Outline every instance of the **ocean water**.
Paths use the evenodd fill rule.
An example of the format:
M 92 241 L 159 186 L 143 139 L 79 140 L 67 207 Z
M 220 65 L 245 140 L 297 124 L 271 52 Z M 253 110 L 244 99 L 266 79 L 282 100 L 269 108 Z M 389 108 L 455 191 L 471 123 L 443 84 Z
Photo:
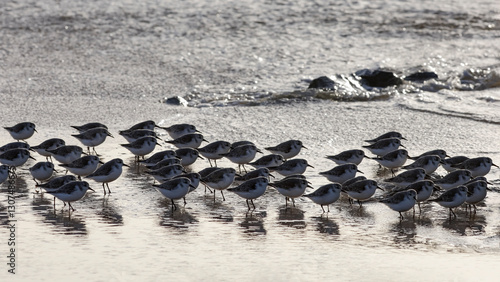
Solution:
M 31 160 L 16 172 L 16 275 L 9 274 L 8 183 L 0 186 L 1 271 L 5 281 L 64 280 L 127 281 L 131 280 L 250 281 L 264 280 L 419 281 L 425 280 L 496 281 L 500 247 L 500 169 L 494 167 L 488 176 L 492 190 L 474 217 L 459 208 L 456 219 L 449 220 L 447 210 L 435 204 L 424 204 L 422 214 L 405 213 L 404 220 L 386 206 L 371 200 L 361 208 L 349 205 L 344 197 L 332 206 L 329 214 L 323 214 L 320 207 L 305 199 L 298 199 L 295 208 L 285 208 L 284 199 L 273 188 L 255 202 L 257 210 L 249 213 L 244 200 L 226 191 L 226 202 L 200 188 L 187 199 L 187 205 L 172 213 L 171 204 L 152 188 L 153 179 L 134 163 L 132 154 L 118 144 L 126 143 L 117 132 L 147 118 L 165 126 L 181 122 L 194 123 L 208 140 L 252 140 L 261 149 L 289 139 L 301 139 L 308 148 L 299 155 L 314 166 L 305 173 L 314 188 L 329 182 L 318 174 L 335 166 L 324 156 L 364 145 L 363 141 L 390 130 L 402 131 L 410 155 L 442 147 L 451 155 L 488 156 L 500 165 L 500 59 L 500 3 L 492 1 L 359 1 L 20 1 L 0 2 L 0 88 L 1 126 L 9 126 L 27 119 L 36 123 L 38 131 L 28 142 L 33 146 L 56 135 L 75 145 L 79 145 L 70 126 L 98 120 L 108 125 L 114 136 L 96 149 L 106 161 L 120 156 L 129 166 L 118 180 L 110 184 L 113 194 L 103 197 L 100 184 L 89 181 L 96 192 L 73 204 L 76 211 L 70 214 L 58 201 L 54 211 L 52 198 L 36 192 L 27 168 L 36 162 Z M 386 70 L 401 78 L 420 71 L 435 72 L 439 78 L 382 88 L 366 86 L 359 76 L 361 70 Z M 381 182 L 391 173 L 379 170 L 375 162 L 367 159 L 359 167 L 365 176 Z M 327 90 L 307 89 L 311 81 L 324 75 L 335 81 L 335 88 Z M 166 105 L 164 99 L 177 96 L 186 100 L 186 107 Z M 209 164 L 201 159 L 187 169 L 198 172 Z M 5 130 L 0 136 L 0 145 L 13 141 Z M 233 166 L 225 158 L 218 165 Z M 171 148 L 165 143 L 155 151 Z M 44 158 L 33 153 L 38 162 Z

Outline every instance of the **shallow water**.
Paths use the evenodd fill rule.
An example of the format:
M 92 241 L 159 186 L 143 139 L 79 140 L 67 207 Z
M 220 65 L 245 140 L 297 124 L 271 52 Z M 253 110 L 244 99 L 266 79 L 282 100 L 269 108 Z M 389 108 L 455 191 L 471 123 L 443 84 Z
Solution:
M 118 157 L 133 166 L 133 155 L 119 145 L 126 142 L 117 132 L 147 118 L 165 126 L 182 122 L 195 124 L 207 140 L 254 141 L 260 149 L 291 139 L 301 139 L 308 148 L 299 155 L 315 167 L 304 173 L 315 189 L 329 181 L 318 174 L 335 166 L 324 156 L 360 147 L 364 141 L 390 130 L 403 132 L 410 156 L 441 147 L 451 155 L 488 156 L 500 164 L 498 57 L 500 42 L 500 6 L 494 1 L 439 3 L 432 1 L 336 1 L 316 3 L 309 1 L 128 1 L 21 1 L 4 1 L 0 5 L 1 70 L 0 81 L 0 125 L 5 126 L 28 120 L 36 123 L 38 132 L 29 141 L 32 146 L 52 137 L 61 137 L 71 144 L 79 145 L 70 126 L 97 120 L 108 125 L 113 136 L 97 149 L 105 161 Z M 257 210 L 249 214 L 244 200 L 226 191 L 224 202 L 200 188 L 187 198 L 187 205 L 172 213 L 170 203 L 152 187 L 153 180 L 135 166 L 125 170 L 121 178 L 111 184 L 112 194 L 104 197 L 100 184 L 89 181 L 96 192 L 73 204 L 76 212 L 61 211 L 62 203 L 58 201 L 54 210 L 51 196 L 37 194 L 26 169 L 35 163 L 32 159 L 18 171 L 16 194 L 16 268 L 18 275 L 5 277 L 21 281 L 74 279 L 99 280 L 165 279 L 200 280 L 402 280 L 496 281 L 500 247 L 500 170 L 494 167 L 488 176 L 493 190 L 473 217 L 459 209 L 457 219 L 449 220 L 447 210 L 435 204 L 424 204 L 422 215 L 407 213 L 401 222 L 397 214 L 381 203 L 366 202 L 361 209 L 341 198 L 327 215 L 307 199 L 298 199 L 295 208 L 285 209 L 283 197 L 271 188 L 255 202 Z M 357 80 L 351 75 L 360 69 L 388 69 L 402 77 L 419 70 L 436 72 L 440 79 L 422 84 L 406 84 L 398 88 L 368 89 L 359 84 L 341 83 L 345 91 L 331 94 L 307 90 L 309 81 L 323 75 Z M 367 159 L 359 167 L 366 177 L 381 181 L 391 174 L 379 171 L 375 162 Z M 0 228 L 2 278 L 7 274 L 8 228 Z M 7 182 L 0 187 L 0 221 L 6 226 Z M 165 105 L 161 100 L 178 95 L 189 101 L 189 107 Z M 190 169 L 196 172 L 209 165 L 200 159 Z M 5 130 L 0 136 L 0 145 L 13 141 Z M 224 158 L 219 166 L 234 166 Z M 166 143 L 155 151 L 171 148 Z M 33 153 L 38 162 L 44 159 Z

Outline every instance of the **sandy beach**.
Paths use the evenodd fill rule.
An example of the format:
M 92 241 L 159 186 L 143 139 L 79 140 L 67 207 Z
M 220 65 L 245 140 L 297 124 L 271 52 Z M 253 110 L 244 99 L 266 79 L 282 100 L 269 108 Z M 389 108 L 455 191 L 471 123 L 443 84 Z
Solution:
M 449 156 L 489 157 L 500 166 L 500 132 L 498 122 L 498 88 L 464 91 L 453 89 L 463 69 L 498 65 L 498 13 L 491 9 L 497 2 L 483 1 L 472 8 L 467 0 L 453 6 L 441 3 L 429 12 L 427 2 L 374 1 L 325 5 L 302 0 L 292 4 L 245 1 L 234 3 L 203 1 L 159 1 L 65 2 L 25 0 L 0 4 L 1 25 L 0 68 L 0 124 L 4 127 L 27 121 L 35 123 L 37 131 L 27 142 L 32 146 L 58 136 L 68 144 L 81 146 L 71 126 L 97 121 L 107 125 L 112 136 L 96 149 L 103 161 L 121 157 L 127 165 L 120 178 L 110 184 L 112 194 L 104 196 L 99 182 L 87 180 L 96 192 L 73 204 L 76 210 L 70 214 L 59 200 L 54 211 L 52 197 L 38 193 L 27 168 L 46 158 L 32 152 L 33 159 L 18 169 L 13 203 L 9 202 L 8 182 L 0 185 L 0 253 L 1 277 L 13 281 L 90 280 L 94 281 L 167 280 L 206 281 L 402 281 L 496 281 L 500 247 L 500 168 L 493 167 L 487 177 L 492 190 L 473 216 L 462 207 L 456 210 L 457 218 L 448 219 L 448 210 L 435 203 L 422 203 L 422 214 L 406 212 L 402 221 L 398 213 L 372 199 L 361 207 L 349 204 L 345 196 L 331 206 L 328 215 L 307 198 L 298 198 L 294 208 L 285 207 L 285 198 L 270 186 L 262 197 L 255 200 L 256 210 L 249 213 L 244 199 L 230 192 L 225 192 L 226 201 L 199 188 L 186 198 L 187 204 L 172 212 L 171 203 L 152 187 L 153 178 L 144 173 L 144 167 L 134 163 L 134 156 L 121 145 L 127 142 L 118 132 L 146 119 L 163 126 L 184 123 L 194 124 L 208 142 L 250 140 L 267 155 L 266 147 L 297 138 L 307 147 L 298 156 L 313 166 L 304 173 L 313 190 L 330 182 L 318 173 L 336 166 L 326 156 L 361 147 L 368 140 L 388 131 L 400 131 L 406 139 L 403 143 L 411 156 L 442 148 Z M 284 98 L 288 92 L 301 93 L 307 89 L 306 81 L 323 75 L 348 74 L 363 68 L 385 68 L 403 72 L 427 69 L 456 80 L 443 82 L 443 91 L 407 93 L 403 87 L 382 100 L 349 102 L 303 98 Z M 392 174 L 368 158 L 357 167 L 365 176 L 382 184 Z M 165 130 L 156 130 L 162 139 L 154 151 L 174 149 Z M 169 105 L 160 101 L 173 96 L 185 97 L 193 107 Z M 208 166 L 208 160 L 199 160 L 185 169 L 196 172 Z M 5 129 L 0 130 L 0 146 L 14 141 Z M 15 206 L 16 232 L 11 231 L 10 206 Z M 224 158 L 217 163 L 219 167 L 238 167 Z M 444 168 L 438 168 L 434 177 L 446 175 Z M 13 235 L 16 243 L 14 251 L 8 243 Z M 11 253 L 15 255 L 15 266 L 9 265 Z M 258 99 L 282 94 L 281 99 Z M 374 197 L 379 198 L 384 194 L 378 190 Z M 469 7 L 464 17 L 462 7 Z

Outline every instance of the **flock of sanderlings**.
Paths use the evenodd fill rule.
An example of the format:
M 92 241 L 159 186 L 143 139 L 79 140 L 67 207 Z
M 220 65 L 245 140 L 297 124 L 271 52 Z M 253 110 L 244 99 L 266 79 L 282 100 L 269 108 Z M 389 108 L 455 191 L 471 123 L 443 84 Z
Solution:
M 433 150 L 412 158 L 401 142 L 406 139 L 399 132 L 388 132 L 374 139 L 366 140 L 367 145 L 326 157 L 338 164 L 332 169 L 318 173 L 332 182 L 320 187 L 311 193 L 305 194 L 306 188 L 313 188 L 303 174 L 310 165 L 305 159 L 295 158 L 304 146 L 300 140 L 289 140 L 275 146 L 264 148 L 271 153 L 255 160 L 256 152 L 261 152 L 252 141 L 229 142 L 216 141 L 200 147 L 203 141 L 208 142 L 193 124 L 177 124 L 167 127 L 160 127 L 153 121 L 144 121 L 118 133 L 130 143 L 120 145 L 131 151 L 137 163 L 148 168 L 146 172 L 160 184 L 152 184 L 162 195 L 171 200 L 173 209 L 178 209 L 174 201 L 185 197 L 202 183 L 209 190 L 219 190 L 224 201 L 223 190 L 231 191 L 245 199 L 249 210 L 256 209 L 253 201 L 264 194 L 269 186 L 274 188 L 285 197 L 287 206 L 290 199 L 295 206 L 295 198 L 303 196 L 320 205 L 322 210 L 339 199 L 342 193 L 347 194 L 350 205 L 355 200 L 360 205 L 373 197 L 377 189 L 382 189 L 386 193 L 378 200 L 401 214 L 426 201 L 435 202 L 449 210 L 450 215 L 456 216 L 453 209 L 465 204 L 476 212 L 476 204 L 484 200 L 489 189 L 486 177 L 492 166 L 499 167 L 488 157 L 448 156 L 445 150 Z M 30 152 L 36 152 L 47 160 L 32 165 L 29 170 L 38 187 L 56 198 L 68 204 L 71 212 L 74 208 L 70 204 L 84 197 L 89 189 L 94 191 L 82 177 L 102 183 L 104 194 L 111 193 L 109 183 L 119 178 L 122 173 L 123 160 L 118 158 L 102 163 L 95 149 L 111 135 L 106 125 L 96 122 L 72 127 L 80 133 L 72 135 L 87 147 L 87 154 L 81 146 L 68 145 L 61 138 L 51 138 L 33 147 L 26 142 L 36 131 L 34 123 L 23 122 L 11 127 L 4 127 L 16 141 L 0 147 L 0 184 L 16 177 L 16 168 L 25 164 L 29 158 L 35 159 Z M 357 166 L 366 158 L 377 161 L 381 167 L 391 170 L 393 177 L 386 179 L 381 183 L 363 176 L 355 176 L 359 171 Z M 160 139 L 155 128 L 164 129 L 173 140 L 164 141 L 178 148 L 156 152 L 146 159 L 146 155 L 153 153 Z M 208 159 L 210 166 L 198 172 L 186 172 L 186 167 L 203 158 Z M 217 167 L 217 159 L 226 158 L 239 167 L 239 172 L 233 167 Z M 65 175 L 56 177 L 54 159 L 67 171 Z M 433 174 L 440 165 L 449 173 L 442 177 Z M 272 172 L 278 173 L 283 178 L 271 182 Z M 363 149 L 370 151 L 374 156 L 368 157 Z M 245 165 L 253 166 L 253 170 L 247 172 Z M 404 171 L 394 176 L 395 169 Z M 415 161 L 406 165 L 408 159 Z

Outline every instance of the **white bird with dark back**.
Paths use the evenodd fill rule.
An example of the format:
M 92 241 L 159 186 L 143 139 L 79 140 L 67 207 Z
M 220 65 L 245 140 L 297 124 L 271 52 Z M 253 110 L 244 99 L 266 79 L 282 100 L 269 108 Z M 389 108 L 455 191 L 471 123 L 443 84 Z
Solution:
M 111 193 L 108 183 L 114 181 L 120 177 L 122 173 L 122 166 L 129 166 L 124 163 L 122 159 L 117 158 L 109 161 L 105 163 L 101 166 L 94 172 L 86 177 L 92 179 L 97 182 L 101 182 L 104 191 L 104 195 L 106 195 L 105 184 L 108 189 L 108 192 Z

